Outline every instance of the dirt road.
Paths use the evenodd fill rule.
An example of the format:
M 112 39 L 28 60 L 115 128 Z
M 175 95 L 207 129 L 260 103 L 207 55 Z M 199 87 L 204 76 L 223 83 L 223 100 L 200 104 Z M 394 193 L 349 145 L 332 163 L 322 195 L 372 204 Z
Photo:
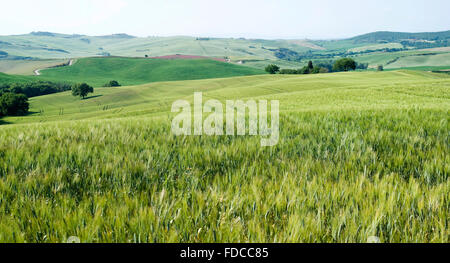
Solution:
M 38 70 L 34 70 L 34 74 L 37 76 L 41 75 L 40 71 L 44 69 L 36 69 Z M 68 66 L 72 66 L 74 62 L 74 60 L 72 59 L 70 59 L 67 65 Z

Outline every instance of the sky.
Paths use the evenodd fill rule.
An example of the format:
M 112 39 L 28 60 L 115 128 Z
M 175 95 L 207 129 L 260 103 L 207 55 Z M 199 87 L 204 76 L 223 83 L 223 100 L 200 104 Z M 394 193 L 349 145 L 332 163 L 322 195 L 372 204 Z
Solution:
M 181 35 L 203 37 L 236 37 L 257 38 L 334 39 L 350 37 L 370 32 L 381 31 L 421 32 L 450 30 L 450 0 L 442 0 L 311 0 L 197 0 L 38 0 L 14 0 L 12 1 L 2 1 L 2 11 L 0 17 L 0 35 L 25 34 L 34 31 L 45 31 L 71 34 L 104 35 L 116 33 L 125 33 L 136 36 L 177 36 Z

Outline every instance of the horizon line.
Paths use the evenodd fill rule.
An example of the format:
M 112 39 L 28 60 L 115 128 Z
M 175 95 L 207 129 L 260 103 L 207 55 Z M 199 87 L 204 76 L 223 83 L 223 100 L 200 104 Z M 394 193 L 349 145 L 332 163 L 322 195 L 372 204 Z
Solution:
M 233 39 L 266 40 L 339 40 L 350 39 L 356 37 L 374 33 L 386 32 L 389 33 L 404 33 L 411 34 L 434 33 L 442 33 L 450 31 L 450 30 L 436 31 L 410 32 L 402 31 L 393 31 L 381 30 L 358 34 L 352 36 L 332 38 L 322 37 L 324 38 L 293 37 L 256 37 L 234 36 L 205 36 L 197 35 L 199 36 L 178 34 L 170 35 L 153 35 L 141 36 L 129 34 L 124 32 L 118 33 L 104 34 L 94 35 L 75 33 L 66 33 L 47 31 L 32 31 L 27 33 L 23 33 L 6 35 L 0 34 L 1 37 L 10 36 L 18 36 L 31 35 L 34 33 L 45 33 L 62 35 L 75 36 L 100 37 L 117 36 L 121 35 L 136 38 L 161 38 L 180 37 L 203 38 L 229 39 Z

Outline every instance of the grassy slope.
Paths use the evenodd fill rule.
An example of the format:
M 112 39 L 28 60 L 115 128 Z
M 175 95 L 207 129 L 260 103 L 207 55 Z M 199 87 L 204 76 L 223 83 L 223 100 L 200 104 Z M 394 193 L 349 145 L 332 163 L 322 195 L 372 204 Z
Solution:
M 97 97 L 82 101 L 72 98 L 69 93 L 55 94 L 31 99 L 32 110 L 43 112 L 20 118 L 8 118 L 3 121 L 23 124 L 0 126 L 0 241 L 59 242 L 74 234 L 86 242 L 105 241 L 132 242 L 365 242 L 368 236 L 377 235 L 384 242 L 448 242 L 449 170 L 448 140 L 450 101 L 450 77 L 444 74 L 404 71 L 391 72 L 345 73 L 302 76 L 255 76 L 219 79 L 155 83 L 132 87 L 95 89 Z M 203 91 L 206 98 L 216 98 L 220 100 L 242 98 L 279 99 L 281 108 L 281 134 L 279 144 L 273 148 L 260 148 L 260 137 L 173 137 L 170 131 L 172 114 L 168 113 L 174 100 L 184 98 L 192 100 L 193 91 Z
M 391 52 L 378 52 L 354 56 L 353 57 L 355 60 L 361 63 L 369 63 L 370 67 L 375 67 L 378 65 L 383 65 L 387 68 L 400 68 L 397 63 L 400 62 L 403 67 L 432 66 L 450 66 L 450 60 L 448 59 L 449 53 L 446 51 L 418 50 L 409 50 L 411 51 Z M 409 63 L 402 63 L 399 61 L 404 61 Z M 397 64 L 397 67 L 392 65 Z M 396 58 L 398 60 L 395 62 Z
M 156 56 L 179 54 L 185 54 L 218 57 L 228 57 L 233 61 L 245 60 L 248 66 L 263 69 L 267 64 L 275 63 L 284 68 L 298 68 L 304 65 L 307 61 L 297 62 L 284 61 L 276 58 L 270 49 L 287 48 L 300 53 L 311 51 L 321 54 L 339 52 L 351 50 L 356 51 L 386 47 L 401 47 L 399 43 L 379 44 L 377 40 L 382 40 L 386 33 L 378 34 L 369 35 L 368 40 L 359 41 L 349 39 L 328 41 L 284 40 L 236 39 L 227 38 L 203 40 L 198 40 L 192 37 L 159 37 L 137 38 L 103 37 L 57 35 L 52 37 L 48 36 L 23 35 L 15 36 L 0 36 L 0 51 L 7 51 L 10 55 L 46 58 L 65 58 L 88 57 L 107 53 L 117 56 L 144 57 L 145 55 Z M 378 54 L 369 54 L 361 57 L 363 61 L 375 66 L 386 63 L 392 59 L 384 59 Z M 387 58 L 393 55 L 403 56 L 402 51 L 386 55 Z M 67 52 L 55 51 L 50 51 L 47 49 L 61 49 Z M 390 32 L 387 36 L 391 36 Z
M 417 56 L 413 56 L 403 57 L 398 60 L 394 63 L 390 64 L 385 68 L 396 68 L 415 67 L 419 67 L 442 66 L 448 66 L 450 69 L 450 53 L 443 53 L 445 54 L 441 54 L 422 56 L 424 55 Z
M 399 42 L 406 39 L 426 40 L 433 41 L 437 39 L 450 39 L 450 30 L 447 31 L 435 32 L 408 33 L 402 32 L 396 32 L 382 31 L 374 32 L 358 36 L 351 38 L 351 40 L 357 43 L 372 43 L 382 41 L 380 40 L 391 42 Z
M 123 85 L 133 85 L 159 81 L 187 80 L 223 77 L 242 76 L 246 75 L 265 74 L 264 71 L 248 67 L 210 60 L 170 60 L 148 59 L 118 58 L 87 58 L 83 59 L 79 59 L 73 66 L 50 69 L 41 71 L 42 78 L 53 80 L 63 80 L 73 82 L 86 82 L 95 86 L 101 86 L 111 80 L 116 80 Z
M 38 79 L 32 76 L 31 76 L 11 75 L 3 73 L 0 72 L 0 86 L 1 84 L 20 83 L 29 82 L 35 80 L 37 80 Z
M 349 49 L 349 52 L 358 52 L 367 51 L 378 50 L 388 48 L 388 49 L 399 48 L 403 48 L 403 45 L 399 43 L 386 43 L 384 44 L 376 44 L 359 47 L 355 48 Z
M 210 60 L 166 60 L 123 58 L 113 58 L 87 58 L 77 60 L 75 64 L 71 66 L 41 70 L 41 76 L 28 76 L 4 74 L 0 72 L 0 83 L 30 82 L 39 80 L 61 82 L 86 82 L 95 86 L 101 86 L 111 80 L 117 80 L 124 85 L 133 85 L 159 81 L 165 81 L 227 77 L 261 74 L 266 74 L 263 70 L 237 65 Z M 29 66 L 35 67 L 38 65 L 44 66 L 44 64 L 35 62 L 27 66 L 22 64 L 18 66 L 23 70 Z
M 433 74 L 410 71 L 397 71 L 392 72 L 343 73 L 300 76 L 296 75 L 291 76 L 271 75 L 189 81 L 161 82 L 130 87 L 102 88 L 96 88 L 92 99 L 81 101 L 77 98 L 71 96 L 69 92 L 34 98 L 31 98 L 31 110 L 35 112 L 43 111 L 43 114 L 37 114 L 19 118 L 9 117 L 4 119 L 13 122 L 39 122 L 47 120 L 70 120 L 83 119 L 88 117 L 101 118 L 110 118 L 162 113 L 169 111 L 172 102 L 181 97 L 191 98 L 195 90 L 204 90 L 205 95 L 220 99 L 244 98 L 258 96 L 283 96 L 292 97 L 281 104 L 281 110 L 292 110 L 297 111 L 363 108 L 365 109 L 398 107 L 403 104 L 402 91 L 394 88 L 405 83 L 423 84 L 422 93 L 426 93 L 432 83 L 437 83 L 436 91 L 439 89 L 445 99 L 447 85 L 442 86 L 441 82 L 447 84 L 448 76 L 441 74 Z M 433 100 L 425 104 L 429 97 L 425 97 L 421 101 L 427 107 L 441 107 Z M 64 117 L 59 115 L 61 107 L 65 111 Z M 361 104 L 354 105 L 356 100 Z M 346 98 L 347 93 L 353 95 Z M 406 96 L 411 100 L 415 97 Z M 323 91 L 329 92 L 324 96 Z M 109 110 L 104 111 L 106 106 Z M 121 110 L 117 114 L 117 109 Z M 301 99 L 302 103 L 298 104 Z
M 49 58 L 70 58 L 94 56 L 106 52 L 114 56 L 144 57 L 145 55 L 154 56 L 159 56 L 177 54 L 182 54 L 206 56 L 218 57 L 222 58 L 226 56 L 235 59 L 251 56 L 253 60 L 263 60 L 278 61 L 271 50 L 268 49 L 284 47 L 300 52 L 311 50 L 304 46 L 310 43 L 305 40 L 300 43 L 284 40 L 258 40 L 225 38 L 219 39 L 201 40 L 191 37 L 164 37 L 130 38 L 78 36 L 60 35 L 50 36 L 20 35 L 18 36 L 0 36 L 0 40 L 7 44 L 0 43 L 0 50 L 7 52 L 11 55 L 30 57 Z M 67 52 L 51 51 L 45 49 L 61 49 Z
M 362 47 L 367 45 L 367 43 L 363 43 L 357 44 L 350 40 L 331 40 L 323 41 L 325 40 L 321 40 L 317 41 L 314 41 L 314 43 L 326 49 L 327 50 L 336 50 L 343 51 L 348 50 L 354 48 Z

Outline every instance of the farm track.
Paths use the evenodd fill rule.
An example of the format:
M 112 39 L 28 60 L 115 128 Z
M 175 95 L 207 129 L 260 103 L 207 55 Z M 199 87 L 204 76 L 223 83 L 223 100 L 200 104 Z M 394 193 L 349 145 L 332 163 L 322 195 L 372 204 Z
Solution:
M 39 76 L 41 75 L 40 71 L 48 68 L 52 68 L 53 67 L 48 67 L 46 68 L 34 70 L 34 72 L 35 76 Z M 65 66 L 72 66 L 74 62 L 74 60 L 72 59 L 70 59 L 68 65 Z

